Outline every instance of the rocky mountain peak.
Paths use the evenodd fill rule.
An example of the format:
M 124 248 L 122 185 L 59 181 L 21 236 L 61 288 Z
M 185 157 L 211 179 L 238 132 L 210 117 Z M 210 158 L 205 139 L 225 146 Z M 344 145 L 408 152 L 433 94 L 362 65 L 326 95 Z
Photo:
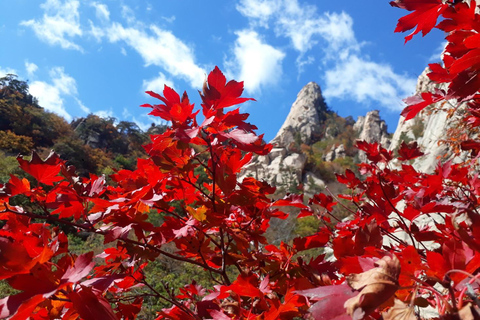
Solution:
M 294 102 L 286 119 L 276 136 L 272 141 L 274 145 L 286 147 L 288 149 L 291 144 L 299 140 L 307 144 L 311 143 L 320 130 L 321 123 L 325 120 L 328 109 L 325 102 L 319 85 L 314 82 L 310 82 L 298 93 L 296 101 Z
M 375 142 L 380 142 L 384 147 L 388 147 L 390 142 L 389 135 L 387 131 L 387 126 L 385 121 L 380 118 L 379 110 L 375 110 L 367 112 L 366 116 L 359 116 L 357 121 L 353 127 L 356 132 L 358 132 L 358 140 L 364 140 L 370 143 Z
M 385 122 L 380 119 L 379 111 L 372 111 L 355 122 L 352 117 L 343 118 L 328 108 L 325 102 L 318 84 L 310 82 L 299 92 L 285 121 L 275 137 L 271 142 L 274 147 L 270 154 L 256 157 L 244 170 L 240 178 L 251 175 L 260 180 L 264 180 L 287 192 L 294 192 L 300 188 L 309 193 L 317 192 L 335 180 L 334 172 L 341 172 L 346 168 L 353 167 L 358 152 L 354 147 L 355 140 L 359 137 L 369 142 L 376 141 L 389 144 L 387 129 Z

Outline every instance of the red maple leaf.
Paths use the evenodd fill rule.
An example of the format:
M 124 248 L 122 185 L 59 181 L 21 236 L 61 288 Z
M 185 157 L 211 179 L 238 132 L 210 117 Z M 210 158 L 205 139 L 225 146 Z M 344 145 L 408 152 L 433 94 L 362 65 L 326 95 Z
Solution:
M 38 182 L 50 185 L 63 179 L 64 177 L 58 176 L 63 162 L 55 152 L 51 151 L 48 157 L 43 161 L 38 154 L 34 150 L 32 153 L 32 157 L 30 161 L 24 160 L 22 155 L 16 158 L 19 163 L 21 168 L 26 172 L 33 176 Z
M 399 19 L 396 27 L 395 32 L 404 32 L 415 28 L 415 30 L 409 35 L 405 37 L 405 43 L 412 39 L 414 35 L 422 31 L 423 36 L 430 32 L 433 27 L 435 27 L 437 19 L 442 13 L 442 12 L 448 8 L 448 4 L 441 0 L 397 0 L 389 2 L 391 6 L 408 10 L 413 12 Z
M 398 152 L 400 156 L 398 159 L 402 161 L 415 159 L 416 158 L 421 156 L 425 154 L 424 153 L 420 151 L 420 150 L 416 141 L 411 142 L 407 144 L 403 140 L 400 147 L 398 150 Z
M 403 100 L 407 105 L 407 106 L 400 114 L 405 117 L 405 121 L 413 118 L 421 111 L 426 107 L 432 104 L 442 100 L 445 98 L 441 91 L 437 91 L 437 93 L 424 92 L 419 95 L 412 96 Z
M 204 109 L 203 111 L 206 118 L 208 118 L 213 115 L 212 112 L 224 108 L 242 103 L 249 100 L 255 100 L 251 98 L 241 98 L 240 96 L 243 92 L 244 87 L 243 82 L 239 82 L 232 80 L 227 83 L 224 75 L 217 66 L 209 75 L 206 82 L 205 82 L 201 96 L 203 103 L 202 105 Z

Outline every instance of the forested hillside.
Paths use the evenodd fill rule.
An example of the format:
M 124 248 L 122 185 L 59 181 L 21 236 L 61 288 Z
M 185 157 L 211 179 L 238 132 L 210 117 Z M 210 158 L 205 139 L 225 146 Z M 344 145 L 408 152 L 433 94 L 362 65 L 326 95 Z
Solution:
M 18 164 L 15 158 L 18 154 L 28 155 L 34 149 L 41 155 L 45 156 L 53 149 L 82 175 L 107 173 L 107 175 L 113 173 L 113 168 L 135 169 L 137 158 L 145 157 L 146 153 L 142 146 L 149 140 L 149 135 L 162 133 L 166 128 L 160 126 L 152 125 L 147 132 L 142 131 L 135 123 L 127 121 L 119 121 L 114 118 L 104 118 L 91 114 L 84 118 L 76 118 L 70 123 L 61 117 L 42 108 L 38 103 L 37 99 L 29 93 L 28 83 L 18 79 L 16 75 L 10 74 L 0 79 L 0 162 L 3 164 L 0 169 L 0 178 L 3 183 L 8 179 L 10 170 Z

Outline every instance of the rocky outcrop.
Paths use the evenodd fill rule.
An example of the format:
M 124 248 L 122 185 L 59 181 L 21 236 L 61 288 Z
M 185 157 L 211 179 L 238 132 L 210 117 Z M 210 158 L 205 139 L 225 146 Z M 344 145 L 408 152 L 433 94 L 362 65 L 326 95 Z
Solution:
M 299 93 L 285 121 L 275 137 L 271 142 L 274 146 L 270 154 L 256 157 L 245 169 L 240 176 L 240 180 L 246 176 L 253 176 L 260 180 L 264 180 L 288 192 L 295 191 L 301 184 L 305 193 L 314 193 L 324 188 L 327 183 L 320 169 L 315 167 L 319 161 L 329 163 L 350 157 L 352 162 L 357 151 L 352 147 L 357 137 L 370 142 L 377 141 L 388 145 L 390 141 L 385 122 L 381 120 L 378 111 L 372 111 L 361 117 L 355 122 L 352 117 L 343 118 L 327 108 L 319 86 L 313 82 L 309 82 Z M 331 166 L 323 166 L 323 170 L 333 170 Z M 331 180 L 333 172 L 328 172 Z
M 309 175 L 305 175 L 306 156 L 297 149 L 300 144 L 311 144 L 319 139 L 321 130 L 321 125 L 325 119 L 327 108 L 319 86 L 315 82 L 310 82 L 298 93 L 296 101 L 293 104 L 285 121 L 275 137 L 271 142 L 274 146 L 270 154 L 258 157 L 249 165 L 245 169 L 241 177 L 250 175 L 278 186 L 283 185 L 287 190 L 292 189 L 301 184 L 307 182 L 324 186 L 323 182 L 320 178 Z M 310 181 L 303 181 L 308 178 Z
M 271 143 L 280 147 L 290 149 L 296 143 L 300 142 L 307 144 L 311 144 L 315 139 L 319 137 L 321 127 L 321 123 L 325 120 L 325 115 L 327 111 L 327 107 L 323 98 L 320 87 L 315 82 L 310 82 L 298 93 L 296 101 L 294 102 L 284 123 Z
M 455 122 L 455 118 L 451 117 L 447 117 L 447 113 L 441 109 L 441 105 L 434 105 L 419 113 L 415 118 L 405 121 L 404 117 L 400 118 L 397 128 L 393 136 L 390 148 L 392 150 L 398 149 L 402 141 L 409 142 L 416 141 L 422 151 L 425 155 L 416 159 L 413 164 L 416 169 L 428 173 L 434 170 L 440 158 L 444 158 L 448 157 L 449 150 L 445 144 L 441 144 L 441 140 L 448 140 L 448 129 L 453 126 Z M 423 92 L 430 92 L 440 86 L 431 82 L 427 76 L 428 68 L 419 76 L 415 93 L 419 94 Z M 456 159 L 460 161 L 461 157 Z
M 332 147 L 329 152 L 325 155 L 323 159 L 324 161 L 328 161 L 330 162 L 335 160 L 336 159 L 344 158 L 346 157 L 346 153 L 345 148 L 343 144 L 341 144 L 337 146 L 332 146 Z
M 387 131 L 387 126 L 384 120 L 381 119 L 378 110 L 374 110 L 367 113 L 365 117 L 359 116 L 357 121 L 354 126 L 354 130 L 358 133 L 358 139 L 363 140 L 370 143 L 375 142 L 379 142 L 383 147 L 388 148 L 391 142 L 390 135 Z M 363 151 L 359 151 L 359 158 L 362 163 L 367 160 L 367 158 Z
M 387 126 L 384 120 L 380 119 L 380 115 L 378 110 L 374 110 L 367 113 L 366 116 L 359 116 L 357 121 L 353 127 L 356 132 L 358 132 L 358 140 L 364 140 L 370 143 L 374 142 L 378 142 L 382 144 L 382 146 L 387 148 L 390 144 L 390 136 L 387 131 Z

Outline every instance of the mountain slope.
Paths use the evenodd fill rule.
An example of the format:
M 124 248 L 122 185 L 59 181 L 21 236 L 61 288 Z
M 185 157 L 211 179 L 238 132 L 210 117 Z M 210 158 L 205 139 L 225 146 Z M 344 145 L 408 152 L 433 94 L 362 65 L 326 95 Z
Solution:
M 324 100 L 320 87 L 315 82 L 310 82 L 299 92 L 285 121 L 272 141 L 274 147 L 269 155 L 256 157 L 247 167 L 242 176 L 254 176 L 258 179 L 264 180 L 276 186 L 280 192 L 298 192 L 302 190 L 308 193 L 318 192 L 328 185 L 335 187 L 335 172 L 341 172 L 348 168 L 355 171 L 355 164 L 364 158 L 353 145 L 358 137 L 369 142 L 378 141 L 387 145 L 391 142 L 385 122 L 380 118 L 378 111 L 371 111 L 356 121 L 351 117 L 343 118 L 328 108 Z

